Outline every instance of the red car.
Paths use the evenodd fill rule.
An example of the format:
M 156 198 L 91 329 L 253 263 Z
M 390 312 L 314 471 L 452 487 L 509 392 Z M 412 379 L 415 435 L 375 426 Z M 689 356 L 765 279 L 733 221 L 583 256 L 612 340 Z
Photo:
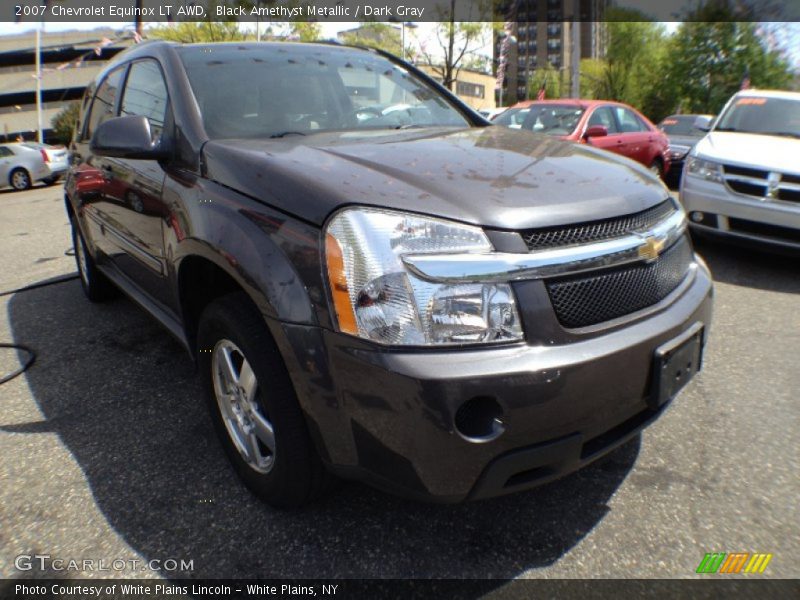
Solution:
M 649 168 L 662 179 L 670 168 L 669 141 L 666 135 L 638 111 L 620 102 L 597 100 L 561 99 L 559 100 L 525 101 L 516 104 L 494 119 L 495 124 L 518 129 L 524 129 L 590 145 L 617 153 L 637 161 Z

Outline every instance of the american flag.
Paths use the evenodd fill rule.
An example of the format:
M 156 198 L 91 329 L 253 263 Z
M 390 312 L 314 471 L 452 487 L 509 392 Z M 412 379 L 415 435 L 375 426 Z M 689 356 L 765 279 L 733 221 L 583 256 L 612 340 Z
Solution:
M 740 89 L 741 90 L 746 90 L 750 88 L 751 83 L 750 78 L 749 68 L 750 67 L 746 68 L 741 82 Z
M 513 25 L 513 21 L 506 21 L 504 24 L 504 37 L 501 43 L 499 62 L 498 65 L 495 89 L 502 89 L 504 79 L 512 33 Z

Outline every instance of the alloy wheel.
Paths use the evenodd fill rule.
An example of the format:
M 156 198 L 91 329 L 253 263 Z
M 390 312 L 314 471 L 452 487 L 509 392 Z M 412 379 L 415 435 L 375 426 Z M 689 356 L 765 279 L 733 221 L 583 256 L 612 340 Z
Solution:
M 266 416 L 258 399 L 259 387 L 256 377 L 251 366 L 240 349 L 231 340 L 223 339 L 218 341 L 213 350 L 211 363 L 214 392 L 219 410 L 226 429 L 235 447 L 248 466 L 260 473 L 268 473 L 274 465 L 276 447 L 274 430 L 272 424 Z

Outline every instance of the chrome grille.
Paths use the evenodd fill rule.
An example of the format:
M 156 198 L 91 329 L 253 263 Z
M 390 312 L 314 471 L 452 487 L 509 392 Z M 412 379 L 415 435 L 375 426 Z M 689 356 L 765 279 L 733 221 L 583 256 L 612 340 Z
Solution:
M 533 251 L 550 248 L 595 242 L 623 236 L 635 230 L 648 229 L 665 218 L 676 209 L 670 199 L 663 202 L 643 211 L 619 217 L 558 227 L 529 230 L 520 232 L 529 250 Z
M 692 246 L 684 236 L 656 260 L 649 263 L 642 263 L 605 270 L 596 273 L 546 281 L 546 287 L 559 322 L 567 328 L 578 328 L 597 324 L 626 315 L 656 304 L 677 288 L 686 276 L 693 261 Z
M 800 202 L 800 176 L 796 175 L 732 165 L 723 165 L 724 179 L 727 186 L 733 191 L 740 194 L 766 199 L 780 200 L 792 202 Z

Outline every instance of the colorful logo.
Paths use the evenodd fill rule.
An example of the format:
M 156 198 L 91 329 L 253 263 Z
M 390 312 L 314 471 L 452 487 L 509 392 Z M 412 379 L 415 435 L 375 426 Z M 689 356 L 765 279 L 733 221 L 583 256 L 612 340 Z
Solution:
M 774 555 L 766 553 L 720 553 L 706 553 L 695 573 L 708 574 L 714 574 L 763 573 Z

